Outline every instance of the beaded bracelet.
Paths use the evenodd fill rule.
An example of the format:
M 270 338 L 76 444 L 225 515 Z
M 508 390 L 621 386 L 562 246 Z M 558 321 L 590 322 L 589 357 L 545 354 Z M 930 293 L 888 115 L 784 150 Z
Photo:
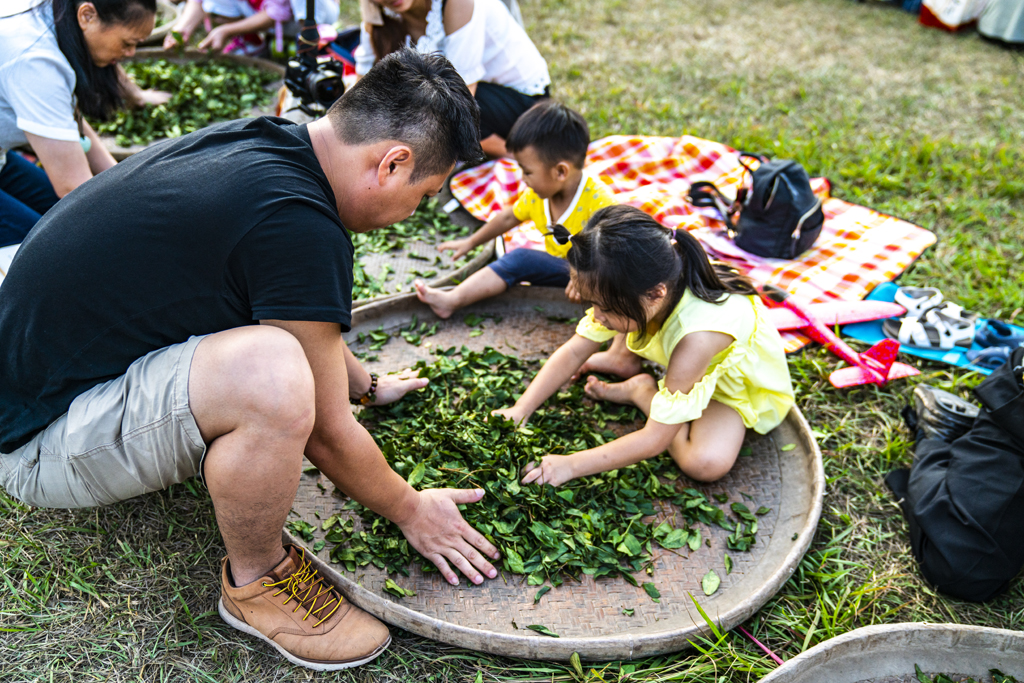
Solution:
M 371 383 L 367 392 L 361 398 L 351 400 L 351 403 L 355 405 L 366 405 L 375 402 L 378 382 L 378 374 L 370 372 Z

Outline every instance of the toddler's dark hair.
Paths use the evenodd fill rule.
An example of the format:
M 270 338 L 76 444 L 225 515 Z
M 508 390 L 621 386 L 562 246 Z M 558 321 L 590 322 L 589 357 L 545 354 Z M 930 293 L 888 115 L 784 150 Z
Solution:
M 668 230 L 643 211 L 627 205 L 612 205 L 597 211 L 582 231 L 571 238 L 572 247 L 567 254 L 567 260 L 576 272 L 581 293 L 587 293 L 605 310 L 623 316 L 636 323 L 640 340 L 646 338 L 648 322 L 641 299 L 661 283 L 667 284 L 669 311 L 675 308 L 686 290 L 708 303 L 721 303 L 728 293 L 748 295 L 756 294 L 755 286 L 749 279 L 723 264 L 712 264 L 700 243 L 685 230 Z
M 584 165 L 590 138 L 588 125 L 582 115 L 561 103 L 549 99 L 538 103 L 522 114 L 513 126 L 506 141 L 506 149 L 513 154 L 532 146 L 545 164 L 552 166 L 565 160 L 580 169 Z

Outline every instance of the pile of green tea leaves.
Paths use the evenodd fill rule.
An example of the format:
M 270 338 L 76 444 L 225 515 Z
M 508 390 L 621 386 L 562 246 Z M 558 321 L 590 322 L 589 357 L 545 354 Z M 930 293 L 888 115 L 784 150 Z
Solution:
M 957 683 L 957 681 L 945 674 L 939 674 L 933 677 L 929 676 L 923 672 L 919 665 L 915 664 L 916 677 L 920 683 Z M 999 669 L 990 669 L 989 672 L 992 678 L 992 683 L 1017 683 L 1017 679 L 1012 676 L 1004 674 Z M 982 683 L 972 678 L 965 680 L 961 679 L 961 683 Z
M 435 363 L 420 362 L 414 367 L 431 380 L 428 386 L 389 406 L 369 406 L 358 415 L 379 444 L 392 467 L 418 488 L 483 488 L 487 493 L 480 503 L 460 507 L 467 521 L 483 533 L 501 550 L 503 568 L 512 574 L 527 575 L 529 585 L 560 585 L 565 578 L 620 576 L 637 585 L 632 573 L 652 570 L 654 543 L 673 553 L 699 551 L 704 541 L 696 523 L 715 524 L 731 532 L 727 545 L 730 550 L 747 551 L 756 539 L 757 515 L 769 512 L 765 507 L 752 514 L 743 503 L 732 503 L 733 518 L 698 490 L 683 486 L 678 468 L 666 454 L 626 468 L 575 480 L 559 487 L 520 484 L 522 466 L 549 453 L 566 454 L 600 445 L 616 438 L 611 426 L 634 424 L 643 415 L 633 407 L 585 402 L 580 383 L 552 398 L 534 414 L 528 426 L 516 428 L 511 422 L 490 414 L 491 410 L 512 405 L 537 367 L 489 348 L 480 353 L 462 349 L 435 350 Z M 426 572 L 435 570 L 432 564 L 412 549 L 394 524 L 350 500 L 345 506 L 362 517 L 359 530 L 352 517 L 341 512 L 323 521 L 322 528 L 332 546 L 331 559 L 352 571 L 371 564 L 390 573 L 407 574 L 414 562 Z M 643 521 L 659 512 L 656 501 L 669 501 L 681 509 L 671 520 L 657 524 Z M 655 601 L 660 596 L 652 583 L 643 586 Z M 718 590 L 717 573 L 711 591 Z M 733 565 L 726 555 L 727 571 Z
M 379 296 L 412 291 L 411 283 L 417 278 L 429 281 L 438 277 L 440 273 L 459 269 L 475 256 L 479 250 L 475 250 L 453 263 L 449 255 L 435 254 L 424 256 L 409 248 L 411 243 L 423 243 L 434 245 L 450 240 L 470 236 L 472 229 L 454 224 L 438 205 L 436 198 L 422 200 L 418 209 L 410 218 L 385 228 L 364 233 L 351 233 L 357 259 L 353 269 L 353 301 L 360 301 Z M 372 254 L 387 254 L 422 261 L 423 267 L 410 270 L 402 283 L 396 278 L 395 271 L 386 262 L 376 274 L 369 273 L 359 259 Z
M 277 75 L 252 67 L 215 61 L 194 62 L 179 64 L 160 59 L 123 63 L 125 70 L 141 88 L 162 90 L 172 94 L 170 101 L 162 105 L 120 110 L 107 122 L 90 122 L 98 134 L 114 134 L 119 146 L 144 145 L 160 138 L 173 138 L 199 130 L 215 122 L 235 119 L 249 115 L 253 107 L 265 105 L 274 96 L 265 87 L 281 78 Z

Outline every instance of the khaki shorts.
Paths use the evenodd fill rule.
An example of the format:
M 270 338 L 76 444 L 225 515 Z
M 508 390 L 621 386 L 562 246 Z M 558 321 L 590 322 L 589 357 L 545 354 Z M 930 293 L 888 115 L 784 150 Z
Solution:
M 123 376 L 89 389 L 74 400 L 68 411 L 12 454 L 0 454 L 0 484 L 12 496 L 33 507 L 72 508 L 106 505 L 168 487 L 201 473 L 206 448 L 189 407 L 188 392 L 189 371 L 195 350 L 204 337 L 192 337 L 188 341 L 155 351 L 135 361 Z

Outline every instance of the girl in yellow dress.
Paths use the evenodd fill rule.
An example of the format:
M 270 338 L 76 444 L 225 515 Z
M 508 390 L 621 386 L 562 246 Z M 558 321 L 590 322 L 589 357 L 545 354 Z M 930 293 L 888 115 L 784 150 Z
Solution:
M 591 398 L 638 406 L 648 418 L 644 428 L 598 447 L 568 455 L 549 455 L 527 466 L 522 482 L 560 485 L 575 478 L 623 467 L 668 451 L 685 475 L 699 481 L 714 481 L 725 475 L 735 462 L 748 427 L 763 435 L 780 424 L 795 401 L 781 337 L 765 315 L 765 309 L 750 280 L 723 266 L 711 263 L 701 245 L 685 231 L 669 231 L 642 211 L 625 205 L 607 207 L 595 213 L 585 229 L 571 238 L 564 228 L 560 238 L 572 240 L 568 256 L 572 278 L 584 300 L 593 303 L 572 337 L 552 355 L 514 406 L 494 412 L 523 424 L 544 401 L 570 380 L 603 343 L 625 333 L 628 350 L 667 368 L 662 381 L 642 372 L 623 382 L 609 383 L 587 376 L 585 391 Z

